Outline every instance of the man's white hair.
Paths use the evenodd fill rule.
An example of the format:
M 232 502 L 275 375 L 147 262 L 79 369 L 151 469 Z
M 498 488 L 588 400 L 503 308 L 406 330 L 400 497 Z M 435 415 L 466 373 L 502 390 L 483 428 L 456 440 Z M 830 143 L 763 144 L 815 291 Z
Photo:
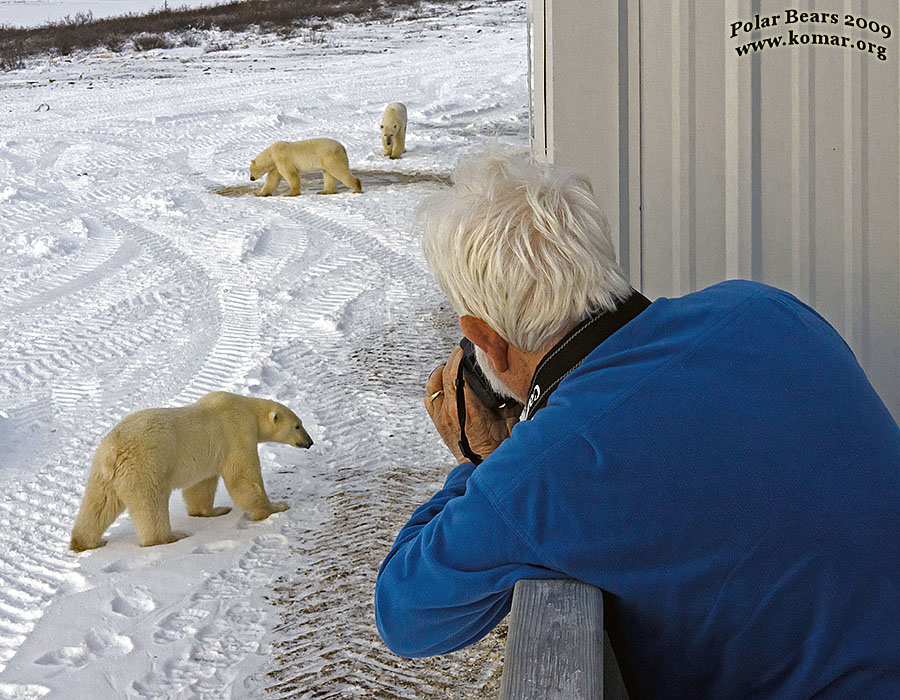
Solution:
M 608 224 L 585 176 L 569 169 L 535 163 L 527 153 L 500 150 L 495 146 L 483 152 L 459 159 L 452 188 L 429 197 L 419 207 L 418 218 L 422 227 L 424 254 L 437 280 L 458 313 L 482 319 L 514 347 L 533 352 L 545 349 L 554 336 L 594 312 L 614 310 L 617 301 L 628 297 L 632 289 L 617 262 Z

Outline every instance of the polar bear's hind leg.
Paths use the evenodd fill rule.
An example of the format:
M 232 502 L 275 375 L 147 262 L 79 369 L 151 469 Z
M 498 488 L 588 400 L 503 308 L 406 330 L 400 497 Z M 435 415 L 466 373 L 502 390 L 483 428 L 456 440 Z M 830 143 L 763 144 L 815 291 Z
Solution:
M 320 194 L 332 194 L 336 193 L 338 180 L 326 170 L 323 170 L 323 189 L 317 193 Z
M 361 182 L 358 178 L 351 176 L 350 182 L 344 183 L 353 188 L 355 193 L 362 193 Z
M 349 162 L 345 151 L 342 146 L 340 151 L 330 154 L 322 159 L 322 164 L 323 172 L 327 172 L 334 178 L 338 180 L 358 194 L 362 191 L 360 180 L 353 175 L 349 167 Z
M 188 515 L 198 517 L 215 517 L 227 514 L 231 511 L 231 507 L 214 507 L 214 500 L 219 478 L 217 476 L 200 482 L 183 490 L 182 494 L 187 508 Z
M 159 489 L 156 493 L 150 494 L 127 493 L 121 495 L 128 509 L 138 536 L 139 542 L 142 547 L 172 543 L 187 536 L 186 533 L 171 531 L 168 505 L 170 490 L 166 489 Z
M 328 165 L 332 176 L 357 193 L 362 191 L 360 180 L 352 174 L 347 165 L 337 163 L 333 163 Z
M 125 509 L 125 505 L 117 496 L 110 483 L 92 473 L 89 477 L 85 493 L 72 533 L 70 543 L 70 549 L 79 552 L 100 547 L 107 543 L 101 538 L 105 531 Z

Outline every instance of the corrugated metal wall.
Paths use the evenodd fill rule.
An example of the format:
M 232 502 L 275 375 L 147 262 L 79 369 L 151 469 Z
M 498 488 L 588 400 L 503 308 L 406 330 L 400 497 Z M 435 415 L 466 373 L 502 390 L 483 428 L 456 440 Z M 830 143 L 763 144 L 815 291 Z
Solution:
M 553 160 L 588 169 L 619 233 L 619 247 L 631 273 L 648 296 L 680 295 L 728 278 L 753 278 L 791 291 L 822 313 L 844 335 L 894 416 L 900 418 L 900 42 L 900 4 L 895 0 L 794 0 L 790 3 L 755 0 L 625 0 L 599 4 L 594 0 L 556 0 L 569 14 L 580 13 L 579 23 L 596 27 L 597 41 L 611 42 L 603 62 L 591 68 L 567 45 L 561 28 L 549 31 L 535 75 L 536 101 L 541 100 L 540 81 L 551 83 L 547 103 L 534 113 L 554 116 L 544 142 L 534 141 Z M 590 164 L 592 151 L 607 161 L 614 142 L 610 135 L 586 143 L 564 116 L 580 105 L 552 99 L 567 92 L 552 88 L 552 83 L 590 83 L 598 72 L 613 73 L 620 79 L 616 90 L 581 90 L 579 99 L 596 94 L 598 117 L 615 136 L 616 157 L 600 168 Z M 552 11 L 553 0 L 542 0 L 534 9 L 536 40 Z

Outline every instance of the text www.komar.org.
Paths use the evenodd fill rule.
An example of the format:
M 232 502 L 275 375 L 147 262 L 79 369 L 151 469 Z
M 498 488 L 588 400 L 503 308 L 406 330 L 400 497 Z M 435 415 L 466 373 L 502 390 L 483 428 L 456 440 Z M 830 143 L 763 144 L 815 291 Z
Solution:
M 824 12 L 803 12 L 793 9 L 787 9 L 782 13 L 771 15 L 756 15 L 750 20 L 740 20 L 730 23 L 730 39 L 739 38 L 744 34 L 772 28 L 787 28 L 787 34 L 753 40 L 734 47 L 739 57 L 756 52 L 780 47 L 813 46 L 830 46 L 861 51 L 872 55 L 882 61 L 887 61 L 887 46 L 871 39 L 889 40 L 893 33 L 890 26 L 873 19 L 855 15 Z M 865 31 L 870 36 L 856 39 L 848 36 L 817 31 L 824 26 L 841 25 Z M 787 25 L 803 25 L 796 28 Z

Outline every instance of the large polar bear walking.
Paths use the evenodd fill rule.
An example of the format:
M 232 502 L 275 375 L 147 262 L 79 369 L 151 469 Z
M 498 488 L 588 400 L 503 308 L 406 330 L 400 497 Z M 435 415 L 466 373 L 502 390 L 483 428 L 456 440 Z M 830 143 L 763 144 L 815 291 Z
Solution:
M 277 402 L 216 391 L 187 406 L 174 408 L 151 408 L 128 415 L 103 438 L 95 454 L 83 500 L 72 532 L 70 549 L 80 551 L 99 547 L 106 543 L 101 538 L 107 528 L 126 507 L 133 520 L 141 546 L 171 543 L 187 535 L 171 531 L 168 506 L 171 490 L 181 488 L 189 515 L 207 517 L 223 515 L 232 509 L 213 506 L 220 475 L 235 504 L 248 513 L 253 520 L 263 520 L 273 513 L 289 509 L 286 502 L 270 502 L 263 484 L 257 448 L 259 442 L 276 442 L 307 448 L 314 444 L 298 417 L 287 407 Z
M 407 110 L 405 104 L 398 102 L 393 102 L 387 106 L 384 112 L 381 124 L 382 142 L 384 149 L 384 155 L 397 160 L 405 151 L 405 138 L 407 126 Z
M 266 175 L 266 182 L 257 196 L 272 195 L 282 178 L 286 179 L 291 191 L 284 196 L 296 196 L 300 194 L 300 173 L 322 170 L 324 185 L 319 194 L 334 194 L 337 190 L 337 181 L 341 182 L 358 193 L 362 191 L 360 180 L 350 172 L 348 157 L 344 146 L 336 140 L 328 138 L 316 138 L 294 142 L 277 141 L 259 154 L 250 164 L 250 180 L 253 181 Z

